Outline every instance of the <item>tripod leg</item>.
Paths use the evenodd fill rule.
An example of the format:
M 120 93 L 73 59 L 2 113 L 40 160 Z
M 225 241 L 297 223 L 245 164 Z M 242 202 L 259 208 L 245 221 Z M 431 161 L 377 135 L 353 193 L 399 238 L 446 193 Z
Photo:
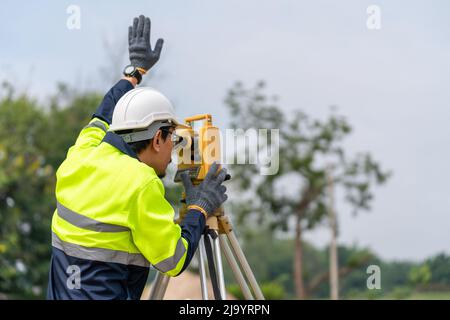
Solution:
M 170 278 L 170 277 L 159 272 L 158 271 L 153 282 L 150 294 L 148 300 L 162 300 L 164 297 Z
M 199 257 L 199 269 L 201 285 L 201 289 L 203 300 L 208 300 L 208 294 L 207 281 L 205 265 L 205 259 L 206 255 L 204 245 L 204 237 L 203 234 L 200 240 L 199 245 L 197 252 Z
M 221 246 L 225 256 L 230 266 L 234 276 L 239 285 L 242 292 L 246 300 L 254 300 L 254 299 L 250 290 L 247 284 L 237 263 L 230 249 L 226 239 L 225 240 L 224 236 L 219 236 Z
M 265 300 L 265 299 L 251 269 L 243 252 L 233 231 L 226 233 L 230 242 L 232 248 L 236 256 L 240 263 L 253 291 L 255 294 L 256 299 L 261 300 Z
M 219 235 L 216 235 L 218 236 L 214 239 L 213 239 L 216 267 L 219 285 L 220 292 L 223 300 L 226 300 L 226 292 L 224 278 L 223 267 L 222 263 L 221 252 L 219 242 Z

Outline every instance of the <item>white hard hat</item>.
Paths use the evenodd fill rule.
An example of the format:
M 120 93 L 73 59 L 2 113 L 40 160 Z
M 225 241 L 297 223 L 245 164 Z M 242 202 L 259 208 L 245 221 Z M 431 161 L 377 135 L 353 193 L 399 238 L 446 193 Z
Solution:
M 136 88 L 128 92 L 120 98 L 115 107 L 110 128 L 110 131 L 116 131 L 141 129 L 144 131 L 139 133 L 121 135 L 127 143 L 152 138 L 153 136 L 160 127 L 169 125 L 178 126 L 179 122 L 176 120 L 174 110 L 172 104 L 165 96 L 155 89 L 148 87 Z

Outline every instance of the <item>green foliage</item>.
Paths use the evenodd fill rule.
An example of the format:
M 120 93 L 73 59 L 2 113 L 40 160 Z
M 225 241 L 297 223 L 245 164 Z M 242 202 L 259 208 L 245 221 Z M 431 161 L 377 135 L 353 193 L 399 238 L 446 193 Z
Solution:
M 260 229 L 257 231 L 253 230 L 252 236 L 247 239 L 242 244 L 243 249 L 256 278 L 260 284 L 269 283 L 276 283 L 284 288 L 284 294 L 283 299 L 291 299 L 295 298 L 294 287 L 292 276 L 294 241 L 291 239 L 281 239 L 277 237 L 273 237 L 269 230 Z M 352 272 L 342 276 L 340 280 L 342 293 L 345 294 L 352 290 L 362 291 L 366 289 L 366 282 L 367 278 L 366 269 L 367 265 L 380 261 L 368 250 L 355 247 L 349 247 L 339 246 L 339 262 L 342 267 L 352 267 Z M 329 298 L 329 292 L 328 279 L 326 277 L 313 288 L 309 288 L 312 283 L 319 276 L 324 276 L 329 272 L 328 262 L 329 256 L 327 248 L 320 250 L 306 242 L 304 244 L 304 273 L 305 279 L 308 279 L 308 287 L 311 298 Z M 235 281 L 229 269 L 225 269 L 226 283 L 232 283 Z
M 260 283 L 260 287 L 263 294 L 266 300 L 280 300 L 285 299 L 286 295 L 285 289 L 280 283 L 276 282 L 263 282 L 265 283 Z M 227 286 L 227 290 L 235 297 L 240 300 L 244 300 L 245 298 L 238 284 L 232 284 Z
M 277 282 L 285 288 L 287 296 L 293 293 L 292 275 L 292 260 L 293 240 L 277 240 L 272 238 L 271 233 L 267 230 L 260 229 L 252 237 L 241 243 L 247 259 L 256 277 L 260 283 L 271 282 Z M 224 270 L 227 283 L 231 283 L 235 281 L 230 269 L 227 268 Z M 236 227 L 235 231 L 239 237 L 239 232 L 242 228 Z M 309 257 L 309 246 L 306 250 Z
M 93 94 L 68 94 L 68 90 L 62 85 L 56 95 L 51 98 L 50 108 L 46 108 L 24 95 L 14 96 L 11 85 L 5 85 L 0 102 L 0 251 L 0 291 L 14 297 L 42 298 L 46 292 L 50 254 L 50 231 L 51 219 L 55 206 L 54 190 L 55 186 L 55 173 L 60 163 L 64 160 L 67 150 L 74 142 L 81 128 L 86 125 L 100 100 L 100 96 Z
M 365 298 L 369 300 L 374 300 L 382 298 L 383 294 L 384 293 L 380 290 L 366 290 L 365 293 Z
M 430 269 L 430 267 L 425 263 L 424 265 L 418 266 L 412 268 L 409 274 L 409 279 L 412 284 L 416 286 L 422 286 L 428 284 L 431 279 L 432 275 Z
M 78 93 L 72 90 L 67 89 L 64 85 L 60 85 L 60 91 L 51 98 L 50 109 L 45 118 L 46 136 L 47 138 L 41 146 L 47 158 L 48 163 L 55 168 L 58 168 L 61 163 L 65 159 L 68 148 L 73 145 L 79 133 L 84 126 L 87 125 L 101 100 L 102 96 L 96 93 Z
M 359 248 L 355 246 L 348 247 L 344 246 L 338 246 L 338 262 L 340 271 L 347 270 L 340 275 L 339 283 L 340 291 L 344 296 L 350 292 L 354 291 L 359 292 L 366 290 L 366 281 L 368 276 L 366 272 L 367 266 L 373 264 L 379 264 L 379 263 L 375 255 L 369 250 L 365 248 Z M 330 295 L 328 277 L 324 282 L 313 291 L 309 293 L 314 297 L 324 297 L 328 298 Z M 329 248 L 325 248 L 323 253 L 325 258 L 322 266 L 315 269 L 316 276 L 321 273 L 329 272 Z
M 381 270 L 381 283 L 383 291 L 389 292 L 395 289 L 395 287 L 404 286 L 408 284 L 408 275 L 412 267 L 414 267 L 414 263 L 399 261 L 395 261 L 387 263 L 382 261 L 379 261 L 374 264 L 379 265 Z
M 450 290 L 447 289 L 447 291 L 435 291 L 419 292 L 415 292 L 410 295 L 407 299 L 412 300 L 450 300 Z
M 395 287 L 391 294 L 392 298 L 396 300 L 401 300 L 406 299 L 411 296 L 412 292 L 413 292 L 411 288 L 407 286 L 404 286 L 400 287 Z
M 228 292 L 237 299 L 240 300 L 245 300 L 245 298 L 238 284 L 234 284 L 234 283 L 226 286 L 226 288 L 227 292 Z
M 354 246 L 338 246 L 339 264 L 341 268 L 351 268 L 351 272 L 341 275 L 339 280 L 340 286 L 340 294 L 343 299 L 399 299 L 416 298 L 420 299 L 437 296 L 438 298 L 446 296 L 450 290 L 450 281 L 445 281 L 438 278 L 434 281 L 435 276 L 433 272 L 427 287 L 437 284 L 442 285 L 436 289 L 442 290 L 442 294 L 421 292 L 416 292 L 410 285 L 409 275 L 414 268 L 420 268 L 425 264 L 429 266 L 431 270 L 444 270 L 447 265 L 449 256 L 442 254 L 432 257 L 423 263 L 417 263 L 402 261 L 384 261 L 366 248 L 361 248 Z M 258 281 L 262 286 L 267 283 L 275 283 L 283 287 L 285 294 L 282 299 L 295 299 L 295 293 L 292 277 L 292 267 L 294 244 L 292 239 L 286 239 L 272 236 L 269 230 L 256 230 L 252 227 L 251 236 L 242 243 L 242 247 Z M 304 275 L 307 280 L 306 286 L 310 286 L 313 279 L 329 271 L 329 248 L 324 248 L 320 250 L 305 241 L 304 264 Z M 368 275 L 365 271 L 369 265 L 379 265 L 381 270 L 381 289 L 367 290 L 367 284 Z M 311 299 L 328 299 L 330 295 L 328 277 L 315 288 L 309 292 Z M 225 268 L 226 283 L 229 284 L 233 295 L 239 298 L 243 298 L 238 286 L 234 283 L 234 279 L 229 269 Z M 240 226 L 235 230 L 238 234 L 245 226 Z
M 450 284 L 450 256 L 443 253 L 437 255 L 426 260 L 425 264 L 429 267 L 431 274 L 431 281 L 432 283 L 444 286 Z
M 264 297 L 268 300 L 280 300 L 285 298 L 286 294 L 283 286 L 277 282 L 269 282 L 265 283 L 261 283 L 261 290 L 263 293 Z
M 41 146 L 48 142 L 49 137 L 46 133 L 45 123 L 46 115 L 35 102 L 23 95 L 15 98 L 9 92 L 0 101 L 0 252 L 0 292 L 9 293 L 19 293 L 27 297 L 40 296 L 45 292 L 48 269 L 50 234 L 50 221 L 54 205 L 53 195 L 54 185 L 54 169 L 47 160 L 46 153 Z

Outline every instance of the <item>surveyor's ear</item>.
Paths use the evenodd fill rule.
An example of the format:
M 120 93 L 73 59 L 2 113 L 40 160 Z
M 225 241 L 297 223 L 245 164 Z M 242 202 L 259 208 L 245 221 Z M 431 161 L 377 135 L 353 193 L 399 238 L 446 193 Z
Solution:
M 158 130 L 153 138 L 152 143 L 152 147 L 153 145 L 154 150 L 159 152 L 161 147 L 162 137 L 162 131 L 160 130 Z

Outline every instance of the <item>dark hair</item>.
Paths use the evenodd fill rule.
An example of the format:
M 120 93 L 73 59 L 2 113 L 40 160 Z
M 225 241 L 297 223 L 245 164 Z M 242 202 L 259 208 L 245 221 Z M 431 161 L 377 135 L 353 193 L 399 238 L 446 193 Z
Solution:
M 154 138 L 151 139 L 134 142 L 128 143 L 128 144 L 136 154 L 140 153 L 143 150 L 150 144 L 153 139 Z M 158 130 L 161 130 L 162 132 L 161 136 L 163 140 L 165 142 L 170 132 L 168 129 L 173 128 L 170 126 L 164 126 L 166 127 L 162 127 Z M 124 130 L 116 132 L 118 134 L 123 134 L 127 133 L 141 131 L 139 130 Z

